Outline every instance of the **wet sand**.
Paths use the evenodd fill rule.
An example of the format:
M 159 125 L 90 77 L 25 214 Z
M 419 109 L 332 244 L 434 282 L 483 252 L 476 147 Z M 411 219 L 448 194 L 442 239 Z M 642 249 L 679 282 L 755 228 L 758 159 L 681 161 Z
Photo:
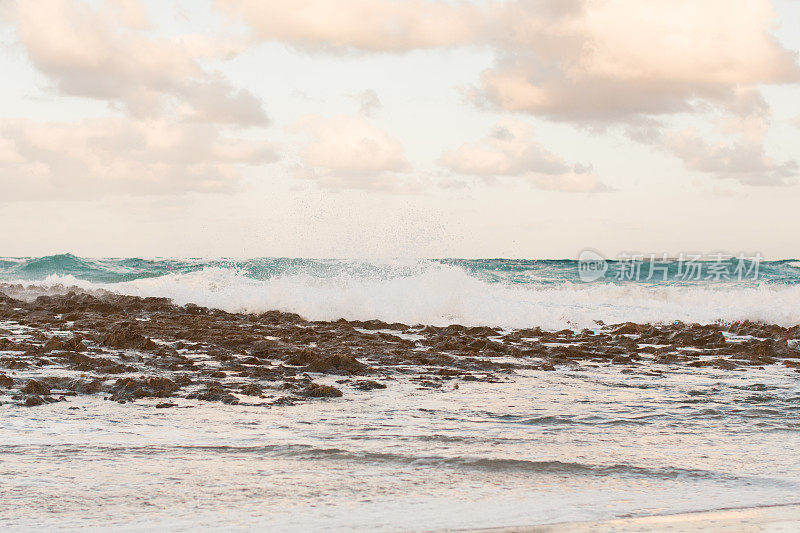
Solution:
M 178 306 L 163 298 L 145 298 L 79 290 L 43 291 L 8 284 L 0 285 L 0 401 L 32 407 L 82 394 L 103 394 L 107 400 L 124 403 L 143 398 L 159 398 L 158 408 L 174 407 L 170 397 L 235 404 L 278 406 L 341 396 L 353 390 L 381 391 L 399 379 L 413 381 L 420 389 L 456 389 L 461 381 L 509 381 L 517 371 L 617 365 L 627 374 L 657 375 L 668 367 L 708 367 L 736 372 L 756 371 L 765 365 L 780 364 L 800 373 L 800 326 L 789 328 L 751 322 L 724 324 L 598 324 L 594 330 L 550 332 L 535 328 L 504 330 L 495 327 L 433 326 L 363 321 L 312 322 L 290 313 L 237 314 L 190 305 Z
M 659 515 L 588 522 L 576 522 L 526 527 L 518 527 L 472 530 L 487 533 L 524 533 L 603 532 L 732 532 L 787 532 L 800 530 L 800 505 L 779 505 L 771 506 L 720 510 L 664 515 Z

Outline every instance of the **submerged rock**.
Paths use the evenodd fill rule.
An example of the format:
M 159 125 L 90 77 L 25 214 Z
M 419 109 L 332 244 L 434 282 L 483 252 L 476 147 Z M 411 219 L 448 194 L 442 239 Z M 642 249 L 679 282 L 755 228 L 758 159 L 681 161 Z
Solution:
M 334 354 L 328 356 L 317 358 L 313 360 L 307 365 L 306 370 L 310 372 L 345 375 L 360 375 L 372 373 L 371 367 L 358 361 L 355 357 L 343 354 Z
M 272 311 L 260 314 L 231 313 L 189 305 L 181 308 L 166 300 L 107 294 L 86 295 L 77 290 L 68 294 L 48 294 L 32 301 L 12 298 L 0 293 L 0 319 L 24 327 L 0 329 L 0 370 L 0 392 L 23 385 L 14 401 L 23 402 L 38 396 L 45 403 L 52 388 L 86 395 L 104 391 L 115 401 L 126 402 L 141 398 L 165 398 L 175 395 L 207 401 L 238 403 L 237 395 L 264 399 L 264 391 L 285 390 L 283 399 L 264 401 L 263 405 L 289 404 L 302 399 L 341 396 L 341 389 L 312 382 L 309 372 L 346 377 L 346 385 L 366 392 L 385 388 L 386 384 L 365 378 L 372 375 L 408 380 L 424 388 L 451 391 L 462 381 L 493 382 L 519 372 L 615 366 L 617 372 L 645 375 L 664 364 L 686 366 L 705 372 L 704 368 L 747 371 L 775 362 L 800 371 L 800 326 L 789 328 L 751 322 L 728 324 L 618 324 L 597 329 L 547 331 L 535 326 L 511 331 L 490 327 L 403 325 L 372 321 L 307 321 L 297 315 Z M 40 378 L 48 370 L 86 373 L 68 378 Z M 25 371 L 25 380 L 9 374 L 16 369 Z M 414 335 L 414 341 L 401 337 L 400 332 Z M 746 337 L 732 340 L 728 332 Z M 136 376 L 116 379 L 120 373 Z
M 238 398 L 232 395 L 219 384 L 208 384 L 206 390 L 191 394 L 186 398 L 197 399 L 207 401 L 214 401 L 226 404 L 233 405 L 240 403 Z
M 388 387 L 384 384 L 376 381 L 370 380 L 359 380 L 354 385 L 356 389 L 368 391 L 379 389 L 385 389 Z
M 168 397 L 178 390 L 179 386 L 174 382 L 168 378 L 160 377 L 148 377 L 140 379 L 130 378 L 122 378 L 117 380 L 110 390 L 111 394 L 110 399 L 114 401 L 130 401 L 138 398 L 153 397 L 161 398 Z
M 27 407 L 38 406 L 47 403 L 43 398 L 37 395 L 30 395 L 19 405 L 23 405 Z
M 29 380 L 19 391 L 25 394 L 36 395 L 50 395 L 50 387 L 44 383 L 40 381 L 34 380 Z
M 304 396 L 313 398 L 332 397 L 340 397 L 343 395 L 342 391 L 332 386 L 315 383 L 311 383 L 300 393 Z
M 126 349 L 149 350 L 157 349 L 158 345 L 142 334 L 133 326 L 129 324 L 116 327 L 109 331 L 101 340 L 102 344 L 109 347 Z
M 78 337 L 72 337 L 66 340 L 55 337 L 53 337 L 44 344 L 43 351 L 47 352 L 60 351 L 64 351 L 81 352 L 86 351 L 87 348 L 83 341 Z

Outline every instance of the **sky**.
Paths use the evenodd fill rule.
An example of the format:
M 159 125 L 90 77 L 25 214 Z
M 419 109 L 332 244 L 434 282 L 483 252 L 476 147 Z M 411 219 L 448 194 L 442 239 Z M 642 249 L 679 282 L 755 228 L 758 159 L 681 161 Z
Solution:
M 800 258 L 800 162 L 800 2 L 789 0 L 450 0 L 97 0 L 0 0 L 0 256 L 35 256 L 67 252 L 88 257 L 258 257 L 459 257 L 574 258 L 587 247 L 612 257 L 620 253 L 760 253 L 769 258 Z

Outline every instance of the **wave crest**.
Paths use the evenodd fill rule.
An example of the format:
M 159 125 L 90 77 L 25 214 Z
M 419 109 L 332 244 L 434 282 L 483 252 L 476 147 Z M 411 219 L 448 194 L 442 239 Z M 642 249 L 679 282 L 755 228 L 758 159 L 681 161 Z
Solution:
M 212 267 L 116 283 L 93 283 L 68 275 L 54 274 L 34 283 L 48 287 L 73 285 L 86 289 L 104 289 L 129 295 L 167 297 L 181 305 L 188 303 L 234 312 L 257 313 L 273 310 L 297 313 L 309 320 L 375 320 L 413 324 L 447 325 L 457 323 L 469 326 L 488 325 L 512 328 L 537 326 L 552 329 L 596 327 L 598 320 L 607 323 L 631 322 L 650 323 L 679 321 L 704 323 L 750 320 L 789 326 L 800 323 L 800 285 L 713 285 L 697 286 L 624 284 L 580 284 L 569 282 L 541 284 L 500 283 L 486 281 L 458 266 L 431 262 L 405 271 L 405 275 L 378 275 L 345 269 L 324 277 L 308 271 L 288 272 L 265 279 L 255 279 L 238 268 Z

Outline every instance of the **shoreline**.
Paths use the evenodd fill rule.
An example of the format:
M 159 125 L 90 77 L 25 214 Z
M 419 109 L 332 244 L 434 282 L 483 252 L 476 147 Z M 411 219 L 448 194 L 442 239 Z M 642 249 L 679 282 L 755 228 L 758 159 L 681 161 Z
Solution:
M 421 389 L 442 390 L 457 388 L 460 381 L 494 382 L 512 380 L 519 371 L 549 372 L 612 365 L 624 373 L 654 376 L 671 369 L 747 372 L 775 364 L 800 374 L 800 326 L 788 327 L 742 321 L 725 325 L 626 323 L 600 326 L 599 330 L 549 331 L 534 327 L 511 330 L 488 326 L 468 327 L 456 324 L 444 327 L 352 320 L 308 321 L 296 314 L 274 311 L 258 314 L 231 313 L 190 304 L 180 306 L 165 298 L 126 296 L 113 293 L 94 294 L 78 290 L 23 299 L 0 284 L 0 399 L 31 407 L 66 399 L 69 395 L 105 393 L 109 399 L 123 403 L 142 398 L 184 398 L 235 404 L 242 402 L 281 405 L 318 398 L 337 398 L 351 389 L 370 391 L 385 389 L 395 379 L 411 380 Z M 167 399 L 161 407 L 173 407 Z
M 271 516 L 271 506 L 301 505 L 307 512 L 331 504 L 341 527 L 379 523 L 396 497 L 420 492 L 436 496 L 426 505 L 411 497 L 403 505 L 421 509 L 419 517 L 394 516 L 391 521 L 410 530 L 488 526 L 539 521 L 553 524 L 483 529 L 487 531 L 588 531 L 717 530 L 785 520 L 797 526 L 796 515 L 759 510 L 563 523 L 555 521 L 595 516 L 629 516 L 648 512 L 795 500 L 798 475 L 781 471 L 781 465 L 795 465 L 783 430 L 796 422 L 775 410 L 796 404 L 800 329 L 747 322 L 720 325 L 623 323 L 583 331 L 423 325 L 366 321 L 309 321 L 290 313 L 237 314 L 153 298 L 76 291 L 21 299 L 4 295 L 0 284 L 0 409 L 8 418 L 4 429 L 16 444 L 4 448 L 6 472 L 14 472 L 16 488 L 7 489 L 7 511 L 21 524 L 36 520 L 49 501 L 83 499 L 85 472 L 107 477 L 89 517 L 80 506 L 61 509 L 58 515 L 96 525 L 117 512 L 105 503 L 112 497 L 127 510 L 122 516 L 157 524 L 169 518 L 157 509 L 208 501 L 209 485 L 232 500 L 207 516 L 209 527 L 223 528 L 230 508 L 254 513 L 250 523 L 288 524 L 292 515 Z M 247 497 L 287 479 L 301 494 Z M 356 492 L 362 516 L 356 523 L 349 515 L 353 499 L 338 492 L 345 480 Z M 117 479 L 120 456 L 131 462 L 130 479 Z M 40 477 L 52 481 L 31 491 L 29 481 Z M 309 525 L 325 523 L 322 514 L 307 517 Z M 727 460 L 733 452 L 742 458 L 739 467 Z M 653 441 L 668 447 L 660 452 L 652 449 Z M 69 461 L 61 460 L 67 443 Z M 237 472 L 233 489 L 229 472 Z
M 472 533 L 530 533 L 603 532 L 607 531 L 622 532 L 673 532 L 677 531 L 690 532 L 789 531 L 800 529 L 800 503 L 746 507 L 641 516 L 592 521 L 561 522 L 551 524 L 458 530 L 442 530 L 446 531 L 460 531 Z

